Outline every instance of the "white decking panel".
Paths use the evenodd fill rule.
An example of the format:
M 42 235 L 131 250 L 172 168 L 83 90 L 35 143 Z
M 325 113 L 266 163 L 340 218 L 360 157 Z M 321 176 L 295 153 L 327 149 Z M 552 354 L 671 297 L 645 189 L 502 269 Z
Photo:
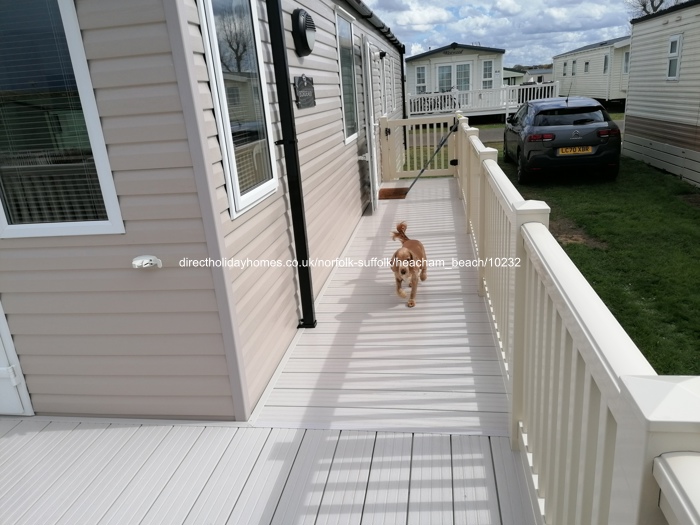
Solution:
M 26 500 L 21 503 L 27 511 L 16 523 L 26 525 L 32 525 L 40 523 L 55 523 L 94 481 L 104 467 L 110 462 L 137 430 L 137 426 L 128 426 L 112 425 L 89 446 L 71 466 L 63 471 L 60 476 L 46 492 L 40 498 L 41 504 L 28 505 Z M 47 472 L 47 465 L 43 465 L 38 474 L 43 475 Z M 76 450 L 81 451 L 82 447 Z
M 352 357 L 360 357 L 366 359 L 410 358 L 421 359 L 450 359 L 466 357 L 476 360 L 497 360 L 493 347 L 471 347 L 467 349 L 460 346 L 412 346 L 389 345 L 385 346 L 358 346 L 344 352 L 332 347 L 312 346 L 296 346 L 294 354 L 296 358 L 334 358 L 340 354 Z
M 316 520 L 341 432 L 324 430 L 322 431 L 308 430 L 305 434 L 297 457 L 274 515 L 272 525 L 314 525 Z
M 140 525 L 167 525 L 184 522 L 191 509 L 202 491 L 212 472 L 220 460 L 236 433 L 236 429 L 221 427 L 207 427 L 200 435 L 189 453 L 153 504 Z
M 125 489 L 114 502 L 100 522 L 101 525 L 120 525 L 126 523 L 140 523 L 148 512 L 151 506 L 180 465 L 204 429 L 200 427 L 183 426 L 175 428 L 169 433 Z
M 21 422 L 18 420 L 4 420 L 0 422 L 0 437 L 4 436 Z
M 424 359 L 358 359 L 354 357 L 344 358 L 343 357 L 325 359 L 293 358 L 286 364 L 285 373 L 330 373 L 334 374 L 357 373 L 378 374 L 461 375 L 494 376 L 501 376 L 500 366 L 497 360 L 473 360 L 467 357 L 459 359 L 442 359 L 438 360 Z
M 72 429 L 76 427 L 79 423 L 63 423 L 57 422 L 49 425 L 40 431 L 30 433 L 32 446 L 19 449 L 12 456 L 5 459 L 0 470 L 0 500 L 5 501 L 5 495 L 33 469 L 44 462 L 61 442 L 69 437 Z
M 412 448 L 412 434 L 398 433 L 379 433 L 377 435 L 363 512 L 362 525 L 406 524 L 408 512 L 409 488 Z
M 361 523 L 362 511 L 364 503 L 376 436 L 374 433 L 345 431 L 341 433 L 319 510 L 316 525 L 357 525 Z
M 296 457 L 305 431 L 299 430 L 273 429 L 270 434 L 228 520 L 227 525 L 270 523 Z
M 454 434 L 463 434 L 501 436 L 507 436 L 508 413 L 482 412 L 435 411 L 429 414 L 427 410 L 414 410 L 394 408 L 388 409 L 379 409 L 324 407 L 270 407 L 264 416 L 259 417 L 257 424 L 270 426 L 274 421 L 274 426 L 281 428 L 346 429 L 400 432 L 411 432 L 415 431 Z
M 0 469 L 4 468 L 4 463 L 13 457 L 16 451 L 20 450 L 28 441 L 36 437 L 41 430 L 49 424 L 49 421 L 13 420 L 3 420 L 2 424 L 4 431 L 1 436 L 3 445 L 0 449 Z
M 452 455 L 455 525 L 496 525 L 501 523 L 496 482 L 489 438 L 480 436 L 452 436 Z
M 471 376 L 442 374 L 438 375 L 432 375 L 388 374 L 348 373 L 344 374 L 316 373 L 282 373 L 276 385 L 278 389 L 305 388 L 346 390 L 366 389 L 381 391 L 389 390 L 442 392 L 440 391 L 505 393 L 502 378 L 495 376 Z M 268 406 L 260 414 L 264 414 Z M 340 384 L 344 388 L 337 388 Z
M 410 493 L 408 525 L 450 525 L 454 524 L 453 515 L 452 465 L 450 436 L 430 434 L 414 434 L 410 487 Z
M 311 389 L 295 389 L 285 390 L 277 389 L 268 398 L 267 405 L 281 407 L 292 406 L 360 408 L 385 408 L 400 407 L 404 409 L 417 410 L 463 411 L 470 412 L 507 412 L 509 407 L 506 394 L 450 392 L 400 391 L 344 390 L 340 392 L 333 390 Z
M 535 525 L 534 515 L 527 498 L 524 486 L 522 486 L 516 469 L 517 461 L 514 453 L 511 449 L 509 439 L 505 437 L 492 437 L 491 440 L 493 461 L 499 497 L 502 525 Z
M 345 333 L 331 334 L 315 333 L 309 331 L 301 337 L 301 343 L 305 345 L 317 345 L 352 348 L 356 345 L 396 345 L 397 343 L 409 346 L 444 345 L 451 346 L 457 345 L 472 346 L 485 346 L 494 344 L 493 335 L 481 333 L 477 334 L 423 333 L 377 334 L 373 333 L 361 334 Z
M 291 430 L 181 425 L 114 425 L 102 427 L 79 424 L 61 440 L 51 461 L 35 465 L 22 488 L 36 487 L 36 491 L 13 493 L 12 499 L 3 499 L 2 525 L 20 523 L 35 525 L 127 523 L 210 524 L 346 524 L 369 525 L 394 523 L 532 525 L 518 483 L 514 457 L 507 438 L 454 435 L 318 430 Z M 27 440 L 20 451 L 25 458 L 46 446 L 41 440 Z
M 173 428 L 169 426 L 140 427 L 137 432 L 129 439 L 125 443 L 117 455 L 110 459 L 106 457 L 101 463 L 99 473 L 94 480 L 64 514 L 58 515 L 56 523 L 63 525 L 72 525 L 78 523 L 99 523 L 101 519 L 109 510 L 124 490 L 146 463 L 152 454 Z M 47 519 L 46 524 L 53 523 Z
M 57 444 L 45 458 L 22 476 L 18 480 L 0 499 L 0 519 L 6 523 L 15 523 L 26 512 L 28 507 L 34 506 L 51 486 L 66 470 L 70 470 L 79 456 L 95 442 L 108 426 L 107 424 L 87 424 L 82 424 L 79 432 L 70 432 L 67 437 Z
M 251 473 L 270 434 L 270 429 L 261 429 L 238 429 L 222 458 L 212 472 L 208 481 L 186 519 L 184 525 L 197 525 L 203 523 L 217 525 L 226 523 Z
M 0 505 L 11 513 L 0 514 L 0 523 L 82 524 L 137 523 L 185 525 L 260 524 L 458 524 L 532 525 L 527 498 L 522 498 L 516 459 L 509 447 L 507 395 L 485 301 L 476 294 L 477 269 L 429 268 L 427 281 L 419 285 L 416 308 L 409 309 L 397 295 L 389 268 L 335 268 L 316 304 L 319 327 L 301 332 L 248 426 L 229 427 L 224 423 L 171 424 L 108 423 L 20 418 L 0 419 Z M 474 259 L 454 179 L 421 180 L 404 201 L 382 201 L 375 215 L 364 217 L 344 255 L 359 260 L 391 256 L 399 244 L 388 237 L 398 221 L 407 220 L 409 237 L 422 240 L 430 259 Z

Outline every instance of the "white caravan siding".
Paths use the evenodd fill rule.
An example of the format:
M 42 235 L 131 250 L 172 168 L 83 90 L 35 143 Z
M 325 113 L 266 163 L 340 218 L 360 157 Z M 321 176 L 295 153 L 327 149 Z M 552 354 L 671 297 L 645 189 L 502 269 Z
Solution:
M 624 154 L 640 159 L 700 184 L 700 5 L 697 4 L 633 24 L 629 90 L 625 122 Z M 679 80 L 667 80 L 669 37 L 682 34 Z
M 36 413 L 146 417 L 243 419 L 251 412 L 295 334 L 300 316 L 297 271 L 284 266 L 241 269 L 181 268 L 179 260 L 216 258 L 289 261 L 295 256 L 283 150 L 276 146 L 279 183 L 276 193 L 231 221 L 198 10 L 195 0 L 77 0 L 77 12 L 126 233 L 118 235 L 1 239 L 0 278 L 1 297 Z M 344 143 L 335 13 L 336 4 L 331 0 L 318 1 L 308 8 L 318 28 L 313 54 L 299 59 L 293 51 L 290 14 L 300 3 L 283 0 L 287 46 L 291 77 L 303 74 L 314 79 L 317 107 L 295 111 L 311 259 L 330 260 L 339 257 L 369 201 L 367 163 L 357 158 L 366 151 L 360 42 L 366 31 L 375 50 L 388 54 L 373 66 L 375 114 L 402 112 L 400 53 L 355 12 L 354 36 L 359 138 Z M 257 1 L 275 140 L 281 136 L 265 1 Z M 136 270 L 130 267 L 133 257 L 152 253 L 163 260 L 162 269 Z M 323 265 L 312 269 L 314 292 L 317 296 L 333 268 Z M 336 3 L 354 14 L 345 2 Z
M 485 61 L 493 61 L 493 88 L 500 88 L 503 82 L 502 73 L 502 53 L 494 53 L 476 52 L 460 47 L 453 49 L 449 49 L 424 58 L 409 61 L 406 63 L 408 84 L 407 93 L 416 95 L 416 67 L 425 66 L 426 78 L 426 93 L 439 92 L 438 70 L 439 66 L 452 66 L 452 84 L 456 85 L 456 64 L 470 64 L 470 90 L 482 90 L 483 74 L 483 66 Z
M 560 94 L 566 96 L 567 94 L 581 96 L 585 96 L 601 100 L 613 100 L 624 99 L 626 95 L 626 75 L 622 75 L 622 64 L 624 51 L 629 51 L 629 45 L 618 47 L 614 44 L 610 45 L 606 44 L 593 48 L 563 54 L 553 58 L 553 64 L 554 80 L 560 82 Z M 576 74 L 572 75 L 573 61 L 576 61 Z M 605 59 L 608 55 L 608 65 L 607 72 L 605 72 Z M 588 63 L 588 70 L 586 73 L 586 63 Z
M 624 59 L 625 53 L 630 53 L 631 59 L 630 46 L 626 46 L 614 48 L 611 58 L 610 71 L 611 76 L 610 81 L 610 93 L 609 98 L 614 100 L 617 99 L 626 99 L 628 90 L 629 78 L 629 66 L 627 72 L 624 71 Z
M 211 269 L 179 268 L 181 258 L 204 259 L 208 254 L 173 59 L 161 0 L 77 0 L 77 12 L 126 232 L 122 235 L 50 237 L 0 240 L 0 283 L 2 300 L 36 413 L 208 418 L 233 418 L 234 408 Z M 153 254 L 162 259 L 163 269 L 137 270 L 130 267 L 133 256 Z
M 296 2 L 284 0 L 286 41 L 291 78 L 304 74 L 314 80 L 316 107 L 308 109 L 294 109 L 302 176 L 310 256 L 312 260 L 328 261 L 339 257 L 369 201 L 367 163 L 357 159 L 366 149 L 364 130 L 364 96 L 362 88 L 361 35 L 367 31 L 374 46 L 387 52 L 396 62 L 393 80 L 396 84 L 397 112 L 403 105 L 400 95 L 400 55 L 377 31 L 364 29 L 359 15 L 353 25 L 359 134 L 358 138 L 345 144 L 342 115 L 340 79 L 336 34 L 336 4 L 330 1 L 316 2 L 304 7 L 313 17 L 317 29 L 315 47 L 309 56 L 301 58 L 294 53 L 290 21 L 292 11 L 300 5 Z M 266 268 L 230 269 L 229 276 L 235 301 L 235 315 L 243 357 L 243 371 L 249 402 L 246 411 L 250 411 L 263 392 L 296 332 L 301 313 L 298 304 L 298 283 L 296 270 L 292 268 Z M 277 192 L 231 221 L 219 148 L 206 69 L 202 68 L 200 86 L 206 119 L 212 123 L 210 142 L 212 146 L 210 158 L 217 176 L 219 212 L 224 234 L 223 244 L 228 258 L 258 260 L 293 260 L 294 244 L 282 147 L 278 147 L 278 175 L 281 179 Z M 272 58 L 267 27 L 265 1 L 259 0 L 258 13 L 262 22 L 265 63 L 270 101 L 277 99 Z M 311 269 L 314 291 L 317 296 L 333 267 L 321 265 Z M 375 66 L 375 114 L 381 115 L 381 66 Z M 279 112 L 273 101 L 272 115 L 276 141 L 280 137 Z M 200 51 L 194 59 L 204 65 L 204 54 Z M 340 6 L 355 15 L 343 1 Z

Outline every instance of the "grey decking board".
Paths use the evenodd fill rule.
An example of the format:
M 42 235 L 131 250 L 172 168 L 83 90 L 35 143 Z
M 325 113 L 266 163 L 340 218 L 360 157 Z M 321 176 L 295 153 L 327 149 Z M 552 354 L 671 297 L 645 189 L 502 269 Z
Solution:
M 183 432 L 178 424 L 136 426 L 120 447 L 107 445 L 108 428 L 92 443 L 110 449 L 103 459 L 90 452 L 101 449 L 86 447 L 48 489 L 36 498 L 16 501 L 27 517 L 39 516 L 43 525 L 100 522 L 104 516 L 126 524 L 131 519 L 177 524 L 278 523 L 317 523 L 471 523 L 499 525 L 503 523 L 530 525 L 507 435 L 508 417 L 504 379 L 499 375 L 470 374 L 460 365 L 496 366 L 499 353 L 492 333 L 470 334 L 469 325 L 488 323 L 485 300 L 468 289 L 476 283 L 476 269 L 434 270 L 419 289 L 417 307 L 409 310 L 393 291 L 389 270 L 336 268 L 324 294 L 317 301 L 318 322 L 329 325 L 328 334 L 305 330 L 286 361 L 298 368 L 313 361 L 318 372 L 281 371 L 274 388 L 253 424 L 260 428 L 233 428 L 186 424 L 181 427 L 196 428 L 199 436 L 183 448 L 181 439 L 165 439 Z M 387 237 L 399 219 L 408 220 L 410 237 L 423 239 L 430 254 L 460 258 L 473 257 L 453 179 L 423 180 L 402 203 L 381 203 L 376 216 L 363 218 L 348 253 L 358 255 L 392 253 L 397 244 Z M 30 419 L 0 419 L 0 459 L 6 441 L 18 428 L 32 429 L 24 439 L 15 441 L 9 466 L 29 465 L 39 473 L 45 459 L 57 445 L 40 427 L 65 431 L 56 442 L 64 441 L 80 425 L 38 420 L 29 427 Z M 447 333 L 440 329 L 441 322 L 465 326 L 464 332 Z M 354 435 L 364 444 L 353 453 L 347 446 Z M 84 473 L 87 477 L 70 484 L 71 473 Z M 166 473 L 152 461 L 153 454 L 159 454 Z M 68 499 L 52 511 L 51 506 L 65 493 Z M 228 436 L 216 444 L 215 427 Z M 121 503 L 134 495 L 134 508 Z M 345 451 L 336 454 L 342 436 Z M 348 326 L 364 326 L 365 334 Z M 211 449 L 212 457 L 200 460 Z
M 508 397 L 504 394 L 450 392 L 402 391 L 343 390 L 299 389 L 280 389 L 272 393 L 268 401 L 268 405 L 281 407 L 286 406 L 330 407 L 367 408 L 385 408 L 400 407 L 405 409 L 435 411 L 465 411 L 508 412 Z
M 342 381 L 346 388 L 353 389 L 428 391 L 480 392 L 505 393 L 503 378 L 495 376 L 431 375 L 412 376 L 407 374 L 372 374 L 348 373 L 344 374 L 316 373 L 282 373 L 277 382 L 277 388 L 308 388 L 337 389 Z
M 260 426 L 273 426 L 279 428 L 345 429 L 358 430 L 404 432 L 417 431 L 427 433 L 457 434 L 503 436 L 507 435 L 508 414 L 500 412 L 436 411 L 400 409 L 394 407 L 387 409 L 347 408 L 329 407 L 272 407 L 261 415 L 256 424 Z

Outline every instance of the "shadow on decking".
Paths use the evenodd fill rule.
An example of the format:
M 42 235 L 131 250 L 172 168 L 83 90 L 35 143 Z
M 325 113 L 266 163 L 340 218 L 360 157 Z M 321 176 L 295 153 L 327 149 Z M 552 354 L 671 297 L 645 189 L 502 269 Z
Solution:
M 471 241 L 466 231 L 466 220 L 454 179 L 420 180 L 405 200 L 380 201 L 375 213 L 363 217 L 341 260 L 355 262 L 335 269 L 317 302 L 318 327 L 303 333 L 255 424 L 298 428 L 379 430 L 507 436 L 507 399 L 492 327 L 484 300 L 476 294 L 477 270 L 473 268 L 455 268 L 454 261 L 473 260 Z M 419 285 L 416 307 L 411 309 L 395 294 L 393 274 L 388 266 L 369 263 L 388 260 L 400 245 L 389 234 L 401 220 L 408 223 L 407 235 L 422 241 L 432 265 L 428 270 L 428 280 Z

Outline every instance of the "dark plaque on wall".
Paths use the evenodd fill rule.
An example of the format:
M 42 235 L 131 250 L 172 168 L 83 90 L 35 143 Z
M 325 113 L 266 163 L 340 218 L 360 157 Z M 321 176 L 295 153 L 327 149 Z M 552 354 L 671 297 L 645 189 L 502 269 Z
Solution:
M 311 108 L 316 106 L 315 95 L 313 83 L 313 78 L 307 77 L 305 74 L 300 77 L 294 77 L 294 85 L 296 97 L 296 104 L 299 109 Z

